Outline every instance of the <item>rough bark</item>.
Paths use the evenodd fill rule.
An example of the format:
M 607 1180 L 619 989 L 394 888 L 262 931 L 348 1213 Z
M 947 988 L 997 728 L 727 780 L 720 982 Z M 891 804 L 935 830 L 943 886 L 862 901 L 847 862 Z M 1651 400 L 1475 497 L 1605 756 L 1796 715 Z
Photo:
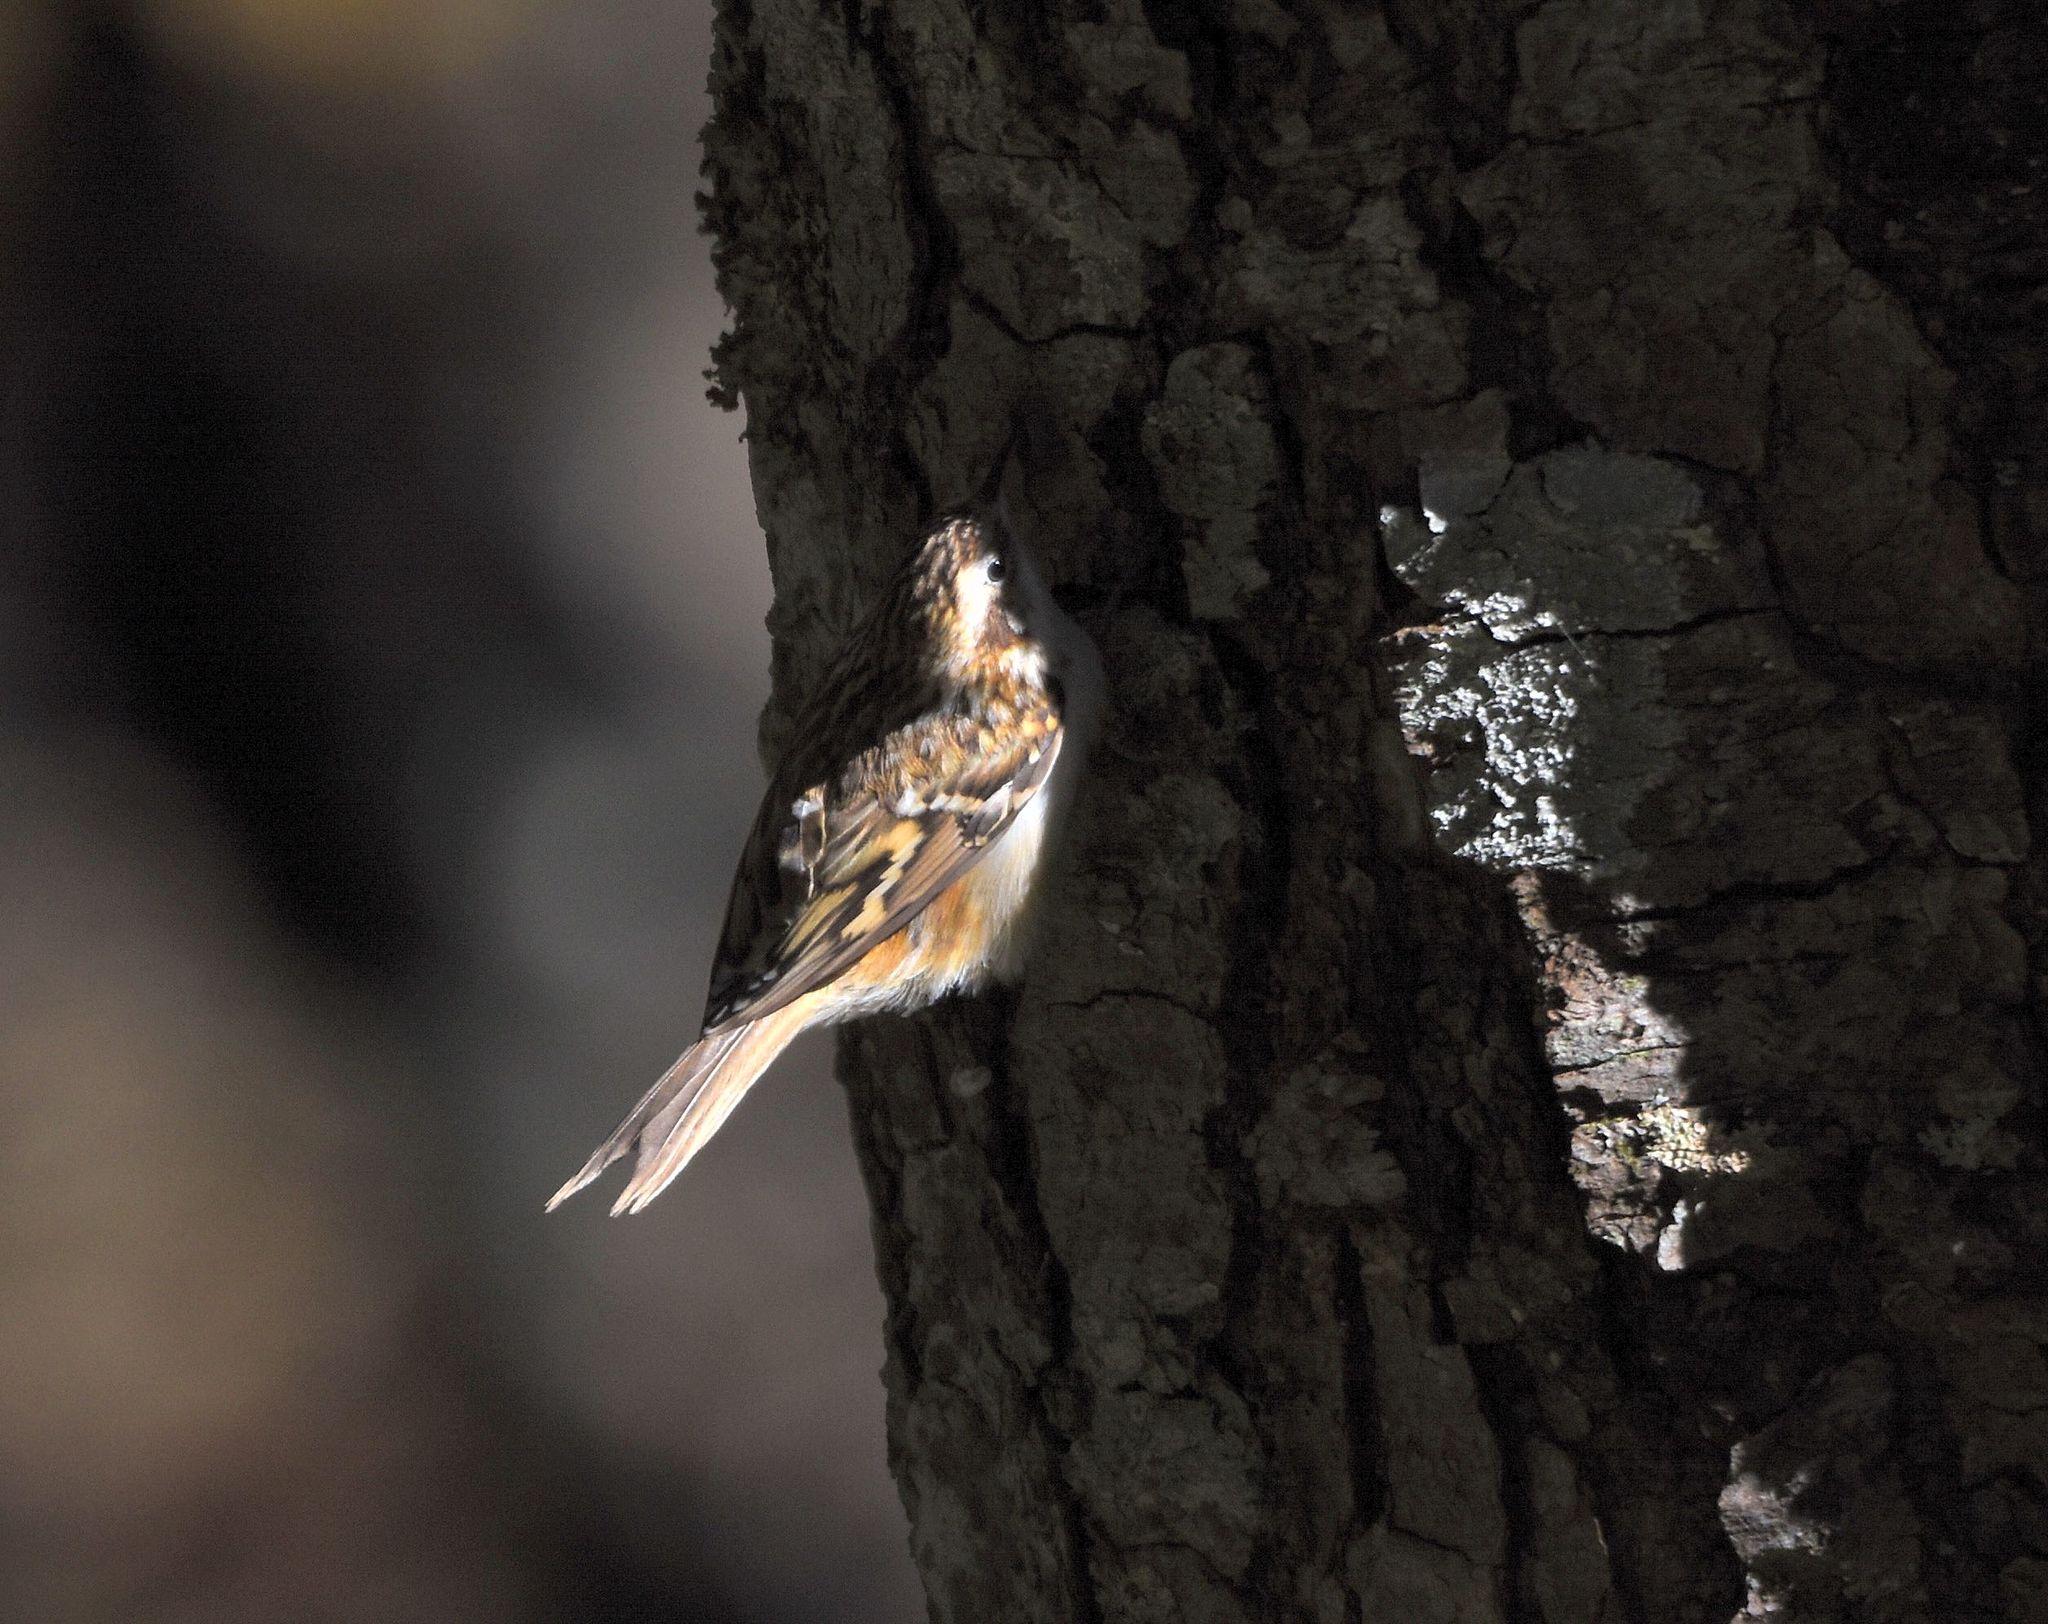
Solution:
M 779 690 L 793 694 L 926 513 L 984 476 L 1022 398 L 1053 403 L 1010 492 L 1107 657 L 1115 703 L 1051 926 L 1020 993 L 856 1033 L 844 1066 L 876 1213 L 895 1462 L 935 1620 L 1596 1621 L 2041 1619 L 2048 1608 L 2048 1297 L 2043 1287 L 2039 722 L 2030 714 L 2043 596 L 2041 26 L 2015 5 L 1590 0 L 1012 7 L 756 0 L 721 17 L 709 207 L 734 320 L 718 379 L 747 409 L 755 485 L 776 571 Z

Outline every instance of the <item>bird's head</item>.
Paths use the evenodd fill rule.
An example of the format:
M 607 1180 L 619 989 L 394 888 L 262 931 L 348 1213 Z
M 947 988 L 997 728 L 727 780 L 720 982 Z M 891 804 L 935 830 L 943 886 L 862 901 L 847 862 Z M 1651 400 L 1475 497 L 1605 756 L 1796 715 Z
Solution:
M 1044 624 L 1057 612 L 1024 546 L 994 517 L 981 515 L 946 517 L 927 535 L 915 562 L 916 595 L 933 639 L 936 663 L 949 680 L 958 684 L 1012 682 L 1041 685 L 1045 677 Z

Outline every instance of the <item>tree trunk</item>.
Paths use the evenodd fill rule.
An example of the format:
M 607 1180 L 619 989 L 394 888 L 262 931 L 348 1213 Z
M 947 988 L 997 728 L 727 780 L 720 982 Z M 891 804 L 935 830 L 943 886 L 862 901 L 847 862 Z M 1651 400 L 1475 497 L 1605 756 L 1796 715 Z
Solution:
M 1637 0 L 1010 5 L 733 3 L 721 17 L 708 205 L 734 321 L 717 377 L 746 406 L 755 486 L 775 565 L 778 692 L 792 696 L 930 511 L 980 483 L 1025 399 L 1057 421 L 1027 441 L 1010 500 L 1107 658 L 1113 702 L 1051 921 L 1021 992 L 858 1030 L 843 1051 L 885 1283 L 892 1450 L 935 1620 L 1370 1621 L 2039 1620 L 2048 1616 L 2048 1387 L 2039 1011 L 2048 904 L 2032 838 L 2041 719 L 2031 713 L 2048 523 L 2042 25 L 2014 4 Z

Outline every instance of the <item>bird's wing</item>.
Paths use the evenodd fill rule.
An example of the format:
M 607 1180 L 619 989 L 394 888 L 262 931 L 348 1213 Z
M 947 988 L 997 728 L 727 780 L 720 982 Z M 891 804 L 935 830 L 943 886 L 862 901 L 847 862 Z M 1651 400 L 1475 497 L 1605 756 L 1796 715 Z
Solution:
M 839 780 L 763 806 L 753 848 L 775 851 L 782 895 L 779 907 L 758 908 L 759 879 L 743 871 L 736 880 L 705 1030 L 758 1019 L 833 979 L 908 922 L 971 868 L 1042 789 L 1059 754 L 1063 731 L 1049 708 L 1000 739 L 957 718 L 928 720 L 904 729 Z

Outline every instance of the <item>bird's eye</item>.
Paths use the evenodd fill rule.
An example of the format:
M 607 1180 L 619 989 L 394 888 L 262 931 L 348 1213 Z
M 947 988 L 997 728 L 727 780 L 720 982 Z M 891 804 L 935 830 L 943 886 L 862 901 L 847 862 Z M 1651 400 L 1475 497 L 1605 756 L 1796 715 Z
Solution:
M 986 580 L 991 584 L 1000 584 L 1006 577 L 1006 567 L 1001 557 L 991 557 L 986 562 L 984 571 Z

